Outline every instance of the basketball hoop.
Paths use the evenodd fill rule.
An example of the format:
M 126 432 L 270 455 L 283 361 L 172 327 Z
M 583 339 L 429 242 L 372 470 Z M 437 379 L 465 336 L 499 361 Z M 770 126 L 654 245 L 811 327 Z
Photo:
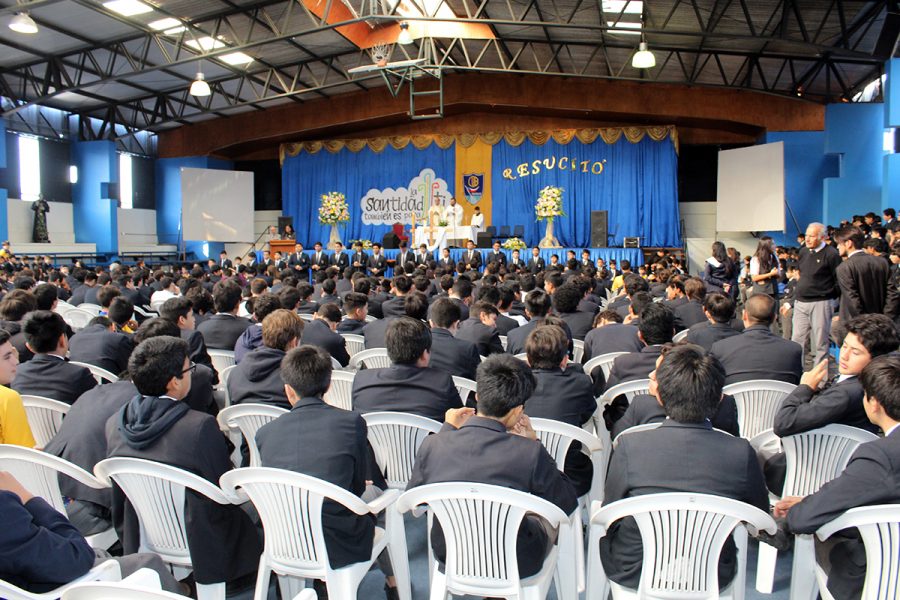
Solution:
M 393 48 L 393 45 L 388 43 L 379 43 L 369 48 L 369 52 L 372 60 L 377 66 L 382 67 L 387 66 L 391 56 Z

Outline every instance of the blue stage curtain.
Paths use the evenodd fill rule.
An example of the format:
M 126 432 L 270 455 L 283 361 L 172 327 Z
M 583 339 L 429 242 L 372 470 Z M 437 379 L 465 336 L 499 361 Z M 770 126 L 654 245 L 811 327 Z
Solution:
M 524 225 L 526 244 L 536 245 L 544 235 L 545 223 L 535 221 L 534 206 L 541 188 L 550 185 L 564 188 L 563 200 L 565 216 L 554 220 L 554 233 L 563 247 L 590 247 L 590 212 L 597 210 L 608 210 L 610 246 L 622 246 L 623 237 L 640 237 L 641 246 L 681 247 L 680 222 L 677 195 L 677 156 L 671 139 L 655 143 L 648 135 L 637 143 L 629 143 L 623 135 L 616 144 L 609 145 L 599 138 L 592 144 L 583 144 L 576 139 L 564 146 L 551 139 L 540 147 L 526 140 L 516 148 L 503 139 L 493 147 L 492 170 L 492 224 Z M 603 172 L 598 175 L 582 172 L 581 161 L 589 161 L 588 172 L 595 162 L 605 161 Z M 553 165 L 553 156 L 556 162 L 552 170 L 541 164 L 539 173 L 532 174 L 533 162 L 546 160 Z M 516 167 L 527 163 L 528 173 L 524 178 L 518 174 Z M 559 159 L 568 157 L 565 171 L 559 168 Z M 504 177 L 504 169 L 511 169 L 514 181 Z M 579 165 L 574 172 L 570 165 L 573 158 Z
M 399 151 L 389 145 L 378 154 L 367 147 L 355 153 L 345 148 L 335 154 L 322 150 L 315 154 L 302 152 L 296 156 L 285 158 L 282 168 L 283 214 L 293 217 L 298 240 L 310 247 L 317 241 L 327 244 L 331 227 L 319 224 L 318 217 L 321 195 L 333 191 L 345 194 L 351 217 L 350 222 L 339 226 L 343 243 L 356 239 L 368 239 L 378 243 L 391 229 L 391 225 L 367 225 L 362 222 L 360 203 L 370 189 L 379 189 L 406 187 L 424 168 L 431 168 L 439 178 L 445 179 L 452 193 L 455 174 L 455 152 L 453 148 L 442 150 L 433 144 L 421 151 L 410 145 Z

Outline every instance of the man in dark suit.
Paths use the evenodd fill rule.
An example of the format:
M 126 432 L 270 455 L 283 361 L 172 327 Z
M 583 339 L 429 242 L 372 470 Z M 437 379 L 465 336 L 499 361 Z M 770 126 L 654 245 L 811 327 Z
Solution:
M 220 254 L 219 266 L 223 268 L 233 268 L 233 263 L 228 257 L 227 251 L 222 250 Z
M 529 260 L 526 267 L 529 272 L 534 275 L 543 271 L 546 265 L 544 259 L 540 255 L 540 250 L 537 246 L 532 249 L 532 256 Z
M 129 336 L 115 331 L 115 325 L 106 317 L 100 316 L 91 320 L 88 326 L 78 332 L 69 342 L 69 360 L 95 365 L 117 375 L 126 370 L 128 358 L 133 348 L 133 344 Z
M 461 314 L 457 305 L 447 298 L 438 298 L 431 306 L 429 312 L 429 319 L 432 336 L 432 343 L 429 366 L 448 373 L 453 376 L 459 376 L 474 380 L 477 368 L 481 360 L 478 350 L 473 342 L 455 337 L 458 327 Z
M 863 506 L 896 504 L 900 503 L 900 404 L 900 359 L 896 356 L 885 356 L 873 360 L 862 372 L 860 377 L 864 391 L 864 409 L 870 421 L 886 433 L 883 438 L 859 446 L 839 477 L 823 485 L 818 492 L 804 498 L 786 497 L 776 504 L 774 513 L 777 518 L 786 516 L 788 529 L 796 534 L 811 534 L 849 509 Z M 863 588 L 866 569 L 865 553 L 859 535 L 844 533 L 828 540 L 817 549 L 817 555 L 825 557 L 831 568 L 827 572 L 827 587 L 834 598 L 859 598 Z
M 502 251 L 500 242 L 494 241 L 492 251 L 488 253 L 486 262 L 488 264 L 497 263 L 498 267 L 505 267 L 507 263 L 507 259 L 506 254 Z
M 288 470 L 312 476 L 340 487 L 365 500 L 374 499 L 376 488 L 367 489 L 367 425 L 358 412 L 341 410 L 328 405 L 321 399 L 331 384 L 332 367 L 330 357 L 322 348 L 305 345 L 290 351 L 284 361 L 280 376 L 291 411 L 260 428 L 256 436 L 262 466 Z M 376 521 L 372 515 L 358 515 L 334 502 L 327 501 L 323 506 L 323 530 L 330 568 L 337 569 L 369 559 L 372 553 Z M 393 588 L 393 596 L 388 590 L 388 598 L 397 597 L 389 560 L 385 551 L 379 559 L 379 565 L 388 577 L 388 586 Z
M 412 280 L 405 275 L 396 275 L 391 282 L 392 286 L 393 298 L 384 301 L 381 306 L 382 312 L 384 318 L 403 316 L 405 313 L 405 298 L 412 288 Z
M 704 311 L 707 317 L 707 321 L 692 325 L 688 330 L 687 341 L 703 347 L 706 351 L 710 351 L 714 343 L 720 340 L 729 338 L 741 334 L 730 325 L 734 317 L 735 306 L 733 300 L 729 297 L 719 293 L 713 293 L 706 296 L 704 303 Z
M 557 288 L 553 294 L 553 305 L 558 316 L 567 323 L 574 338 L 583 341 L 593 324 L 594 314 L 578 311 L 578 304 L 583 299 L 583 294 L 578 286 L 573 283 L 567 283 Z
M 613 424 L 611 435 L 613 439 L 627 429 L 640 425 L 664 422 L 667 418 L 665 410 L 654 395 L 648 394 L 638 394 L 632 398 L 624 415 Z M 713 428 L 718 429 L 735 436 L 740 436 L 736 404 L 734 396 L 724 394 L 715 414 L 710 419 Z M 656 385 L 651 376 L 651 389 Z
M 427 250 L 427 246 L 424 244 L 420 244 L 419 248 L 415 255 L 415 264 L 418 265 L 427 266 L 429 261 L 433 260 L 433 254 Z
M 461 259 L 465 264 L 468 269 L 475 271 L 479 270 L 482 265 L 482 256 L 480 251 L 475 248 L 475 244 L 472 240 L 468 240 L 466 244 L 466 250 Z
M 685 294 L 685 285 L 683 280 L 677 276 L 670 276 L 667 284 L 666 293 L 666 299 L 662 302 L 674 311 L 676 309 L 680 306 L 688 302 L 688 300 Z
M 239 285 L 229 280 L 225 280 L 216 284 L 213 294 L 216 313 L 200 324 L 197 329 L 202 335 L 207 348 L 233 351 L 237 341 L 251 323 L 248 319 L 236 316 L 243 296 Z
M 698 278 L 689 278 L 684 285 L 685 293 L 688 301 L 674 308 L 676 331 L 687 329 L 696 324 L 705 322 L 708 320 L 704 312 L 704 308 L 703 304 L 706 294 L 706 287 L 704 282 Z
M 138 345 L 129 361 L 129 371 L 138 393 L 123 409 L 108 420 L 106 430 L 109 457 L 134 457 L 163 463 L 188 471 L 217 485 L 221 475 L 232 469 L 228 447 L 216 421 L 212 416 L 191 410 L 181 401 L 191 388 L 191 373 L 194 368 L 189 361 L 187 344 L 179 338 L 162 336 L 149 339 Z M 256 572 L 262 547 L 256 528 L 246 513 L 236 505 L 221 505 L 198 494 L 187 493 L 185 497 L 186 531 L 195 581 L 199 584 L 214 584 L 251 576 Z M 140 527 L 134 508 L 115 483 L 112 494 L 112 518 L 125 553 L 136 552 L 140 542 Z
M 362 335 L 362 330 L 367 325 L 366 318 L 368 311 L 368 299 L 366 295 L 356 292 L 351 292 L 344 297 L 342 307 L 346 317 L 342 319 L 336 330 L 339 333 L 344 333 Z
M 770 327 L 776 315 L 776 302 L 772 297 L 764 294 L 756 294 L 747 299 L 743 313 L 744 332 L 740 335 L 721 340 L 713 344 L 711 352 L 722 364 L 726 373 L 726 385 L 754 379 L 772 379 L 795 384 L 799 382 L 802 371 L 802 350 L 799 344 L 782 338 L 772 333 Z
M 449 298 L 460 308 L 461 314 L 461 322 L 467 320 L 470 315 L 469 306 L 472 301 L 473 285 L 471 281 L 468 277 L 459 277 L 453 284 L 449 291 Z
M 218 375 L 213 366 L 202 334 L 195 329 L 195 317 L 191 301 L 183 296 L 179 296 L 168 300 L 160 307 L 160 316 L 174 323 L 179 328 L 181 337 L 188 343 L 191 362 L 204 365 L 212 370 L 215 378 L 213 384 L 218 383 Z
M 524 410 L 524 404 L 534 390 L 535 380 L 527 365 L 509 355 L 490 356 L 478 369 L 478 414 L 471 408 L 448 411 L 445 425 L 438 434 L 427 437 L 420 448 L 407 489 L 434 483 L 449 482 L 470 482 L 497 485 L 532 494 L 556 505 L 568 515 L 577 509 L 577 496 L 568 478 L 557 470 L 554 460 L 540 443 L 535 443 L 536 435 Z M 517 536 L 517 560 L 520 577 L 528 577 L 538 572 L 554 542 L 538 518 L 526 515 L 522 521 Z M 438 524 L 431 531 L 431 541 L 437 560 L 445 561 L 446 549 L 443 532 Z
M 293 270 L 296 276 L 301 281 L 306 283 L 309 279 L 309 275 L 311 263 L 311 259 L 307 254 L 303 252 L 303 246 L 300 242 L 296 243 L 294 253 L 290 254 L 288 258 L 288 267 Z
M 317 346 L 323 348 L 343 366 L 347 366 L 350 357 L 346 349 L 346 343 L 342 336 L 335 331 L 342 318 L 341 310 L 334 304 L 324 304 L 319 307 L 315 314 L 314 319 L 305 326 L 302 334 L 301 343 Z
M 399 247 L 399 251 L 394 261 L 394 268 L 397 273 L 404 271 L 406 264 L 411 263 L 415 266 L 419 264 L 417 260 L 416 254 L 409 250 L 406 241 L 401 241 Z
M 643 348 L 643 344 L 640 340 L 638 327 L 631 324 L 624 324 L 621 315 L 611 310 L 606 310 L 597 314 L 598 326 L 589 331 L 584 340 L 585 346 L 582 362 L 585 363 L 595 357 L 614 352 L 638 352 Z
M 379 278 L 385 275 L 388 265 L 387 260 L 383 254 L 381 244 L 377 243 L 373 243 L 372 255 L 368 257 L 366 265 L 366 273 L 372 277 Z
M 517 273 L 521 271 L 525 270 L 526 266 L 524 261 L 521 257 L 520 251 L 517 249 L 512 251 L 512 255 L 509 261 L 508 267 L 508 271 L 512 273 Z
M 365 274 L 368 265 L 369 257 L 367 253 L 363 249 L 362 242 L 357 242 L 354 246 L 354 251 L 350 259 L 350 265 L 348 270 L 352 273 L 360 272 Z M 342 277 L 346 271 L 342 271 Z
M 590 420 L 597 406 L 593 392 L 591 379 L 581 369 L 568 369 L 568 338 L 562 328 L 544 321 L 531 332 L 526 341 L 526 354 L 536 382 L 535 390 L 525 403 L 525 412 L 531 418 L 543 418 L 563 422 L 580 428 Z M 593 475 L 592 461 L 581 451 L 580 444 L 575 443 L 566 455 L 564 471 L 571 481 L 579 497 L 590 491 Z
M 287 352 L 298 345 L 304 330 L 304 322 L 297 314 L 285 309 L 278 309 L 266 316 L 262 324 L 262 346 L 248 353 L 233 371 L 227 382 L 228 394 L 231 404 L 252 403 L 269 404 L 283 408 L 290 409 L 280 371 L 281 363 Z
M 495 306 L 498 310 L 498 314 L 494 324 L 497 330 L 499 335 L 503 336 L 507 335 L 509 331 L 519 326 L 521 324 L 516 320 L 501 313 L 501 292 L 498 286 L 494 285 L 482 285 L 477 293 L 477 298 L 478 302 L 487 303 Z M 507 294 L 507 300 L 511 303 L 512 297 Z
M 352 389 L 352 401 L 354 409 L 362 413 L 381 411 L 390 411 L 412 413 L 442 422 L 448 409 L 461 407 L 460 397 L 449 373 L 428 366 L 432 341 L 431 333 L 424 322 L 410 317 L 399 317 L 392 322 L 386 332 L 386 348 L 393 366 L 385 368 L 365 369 L 357 372 Z
M 310 300 L 314 293 L 314 286 L 305 283 L 301 283 L 296 287 L 299 294 L 299 300 L 295 308 L 298 314 L 315 314 L 319 307 L 318 303 Z
M 621 438 L 612 459 L 607 477 L 604 504 L 609 504 L 621 499 L 655 493 L 688 492 L 718 495 L 745 502 L 768 512 L 769 500 L 762 473 L 753 449 L 747 441 L 713 429 L 710 420 L 719 407 L 724 379 L 724 373 L 719 362 L 694 345 L 674 347 L 655 370 L 657 396 L 669 418 L 655 430 L 632 433 Z M 600 543 L 600 554 L 605 572 L 612 581 L 631 588 L 638 588 L 643 560 L 643 551 L 640 533 L 634 519 L 626 518 L 613 524 Z M 729 537 L 719 561 L 718 584 L 725 588 L 736 572 L 735 547 Z M 691 460 L 685 460 L 684 448 L 691 448 Z
M 530 322 L 510 331 L 507 337 L 507 353 L 513 355 L 524 353 L 527 336 L 548 314 L 552 306 L 551 296 L 542 290 L 536 289 L 529 292 L 525 298 L 525 312 Z M 565 324 L 569 341 L 569 347 L 570 357 L 572 351 L 571 332 Z
M 451 258 L 449 249 L 444 247 L 441 251 L 441 256 L 438 262 L 439 266 L 443 269 L 448 272 L 453 270 L 456 265 L 455 261 Z
M 20 394 L 43 396 L 72 405 L 81 394 L 97 385 L 96 381 L 87 368 L 69 363 L 66 357 L 68 350 L 68 340 L 65 333 L 66 325 L 61 316 L 54 312 L 37 310 L 28 314 L 23 323 L 23 330 L 28 348 L 35 354 L 31 360 L 18 366 L 16 375 L 9 386 Z
M 313 274 L 328 268 L 330 264 L 330 258 L 323 250 L 321 242 L 316 242 L 314 245 L 314 252 L 310 258 L 310 269 Z
M 343 245 L 339 240 L 334 243 L 334 252 L 330 258 L 330 265 L 336 267 L 342 276 L 345 270 L 350 266 L 350 260 L 347 254 L 344 252 Z
M 868 419 L 863 404 L 863 388 L 858 376 L 870 362 L 877 357 L 897 351 L 900 340 L 891 320 L 886 316 L 878 314 L 868 314 L 856 317 L 846 324 L 846 334 L 841 348 L 838 379 L 820 390 L 828 375 L 828 360 L 823 360 L 810 371 L 803 374 L 797 387 L 785 400 L 775 417 L 774 431 L 780 438 L 837 423 L 877 432 Z
M 652 303 L 643 310 L 639 330 L 639 337 L 645 345 L 640 352 L 635 352 L 617 357 L 614 362 L 606 386 L 607 390 L 617 384 L 633 380 L 647 379 L 656 366 L 656 362 L 662 352 L 662 345 L 671 342 L 674 332 L 674 317 L 671 310 L 659 303 Z
M 456 336 L 459 339 L 466 340 L 476 345 L 480 356 L 486 356 L 504 352 L 496 325 L 496 321 L 499 311 L 495 306 L 486 302 L 477 302 L 471 309 L 469 318 L 460 323 Z
M 836 268 L 837 281 L 841 291 L 839 313 L 840 323 L 845 324 L 857 315 L 871 313 L 882 313 L 884 309 L 890 272 L 889 264 L 882 258 L 865 253 L 862 249 L 864 238 L 862 231 L 854 226 L 844 226 L 833 235 L 841 256 L 847 257 L 845 261 Z
M 423 293 L 412 291 L 404 297 L 403 314 L 396 316 L 388 317 L 369 323 L 363 328 L 362 333 L 365 339 L 365 349 L 386 348 L 387 331 L 391 324 L 403 315 L 424 322 L 427 318 L 429 307 L 427 299 Z

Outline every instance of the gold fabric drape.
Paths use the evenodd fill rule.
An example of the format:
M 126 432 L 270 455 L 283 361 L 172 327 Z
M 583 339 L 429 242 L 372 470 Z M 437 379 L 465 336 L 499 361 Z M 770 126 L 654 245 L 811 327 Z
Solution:
M 569 129 L 545 131 L 468 133 L 454 135 L 444 134 L 381 137 L 365 139 L 349 139 L 305 142 L 281 144 L 279 154 L 282 164 L 286 156 L 297 156 L 301 151 L 314 154 L 324 150 L 333 154 L 345 148 L 353 152 L 358 152 L 367 147 L 376 153 L 380 153 L 389 145 L 395 149 L 403 149 L 411 143 L 417 149 L 425 149 L 433 143 L 442 149 L 449 149 L 454 142 L 467 149 L 478 141 L 492 146 L 503 140 L 516 148 L 526 140 L 538 146 L 544 145 L 551 139 L 560 144 L 567 145 L 574 139 L 586 144 L 591 144 L 599 137 L 607 144 L 615 144 L 624 136 L 629 143 L 639 143 L 646 135 L 658 143 L 670 137 L 677 153 L 679 149 L 677 130 L 673 124 L 665 126 L 580 129 Z

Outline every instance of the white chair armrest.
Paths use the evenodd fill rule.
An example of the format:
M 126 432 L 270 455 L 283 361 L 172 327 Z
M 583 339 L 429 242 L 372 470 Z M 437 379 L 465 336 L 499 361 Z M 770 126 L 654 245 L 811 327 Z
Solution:
M 396 502 L 400 495 L 400 490 L 390 489 L 368 503 L 372 514 L 378 514 Z

